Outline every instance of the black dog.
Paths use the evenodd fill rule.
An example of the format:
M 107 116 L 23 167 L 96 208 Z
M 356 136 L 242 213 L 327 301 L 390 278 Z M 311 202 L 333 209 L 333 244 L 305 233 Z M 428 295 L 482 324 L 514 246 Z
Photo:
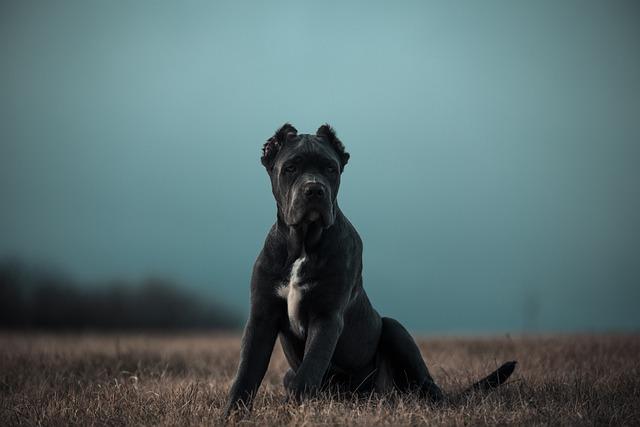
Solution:
M 228 399 L 227 414 L 241 404 L 248 408 L 266 372 L 277 335 L 291 368 L 284 377 L 284 384 L 290 395 L 298 399 L 327 385 L 335 385 L 342 390 L 357 391 L 384 391 L 394 388 L 400 391 L 415 391 L 430 401 L 440 401 L 445 397 L 433 380 L 412 337 L 398 321 L 380 316 L 372 306 L 362 285 L 362 242 L 357 232 L 338 207 L 337 196 L 342 172 L 350 156 L 329 125 L 322 125 L 314 135 L 300 134 L 291 124 L 285 124 L 264 144 L 262 162 L 269 174 L 277 207 L 277 218 L 254 265 L 251 283 L 251 310 L 242 341 L 241 357 L 236 377 Z M 509 362 L 470 388 L 475 389 L 494 387 L 505 381 L 515 369 L 515 362 Z

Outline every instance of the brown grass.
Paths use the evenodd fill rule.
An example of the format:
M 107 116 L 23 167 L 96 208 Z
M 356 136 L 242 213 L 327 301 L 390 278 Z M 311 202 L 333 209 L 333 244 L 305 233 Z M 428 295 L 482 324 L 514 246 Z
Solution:
M 232 420 L 231 424 L 292 425 L 344 424 L 353 425 L 484 424 L 587 424 L 640 425 L 640 336 L 597 335 L 593 336 L 558 336 L 480 339 L 428 339 L 419 341 L 434 377 L 449 392 L 458 391 L 505 360 L 518 359 L 520 364 L 511 382 L 492 392 L 475 394 L 460 402 L 433 408 L 411 396 L 373 396 L 358 399 L 350 396 L 324 396 L 299 405 L 285 404 L 281 380 L 287 364 L 278 345 L 250 417 L 243 420 Z M 207 335 L 191 336 L 113 335 L 25 335 L 0 333 L 0 425 L 93 425 L 221 424 L 221 411 L 238 360 L 239 338 L 235 336 Z

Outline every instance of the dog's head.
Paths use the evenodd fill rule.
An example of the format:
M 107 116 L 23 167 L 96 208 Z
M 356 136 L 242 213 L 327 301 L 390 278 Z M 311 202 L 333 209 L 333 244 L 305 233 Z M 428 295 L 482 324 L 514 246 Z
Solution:
M 295 128 L 287 122 L 264 144 L 261 161 L 267 170 L 271 180 L 273 193 L 277 203 L 279 214 L 288 226 L 297 226 L 318 221 L 326 228 L 332 225 L 336 216 L 336 199 L 340 183 L 340 176 L 349 159 L 349 155 L 331 127 L 327 124 L 320 127 L 315 134 L 298 134 Z

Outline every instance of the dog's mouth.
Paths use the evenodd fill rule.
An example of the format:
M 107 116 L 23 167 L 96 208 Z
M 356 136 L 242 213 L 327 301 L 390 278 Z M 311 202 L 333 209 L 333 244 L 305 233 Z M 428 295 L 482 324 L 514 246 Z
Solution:
M 304 216 L 303 221 L 303 222 L 308 223 L 312 223 L 321 220 L 321 216 L 319 212 L 316 210 L 311 210 Z
M 304 227 L 313 226 L 319 226 L 322 228 L 326 228 L 327 220 L 323 214 L 318 210 L 312 209 L 303 214 L 300 219 L 294 226 L 306 226 Z
M 327 228 L 332 225 L 332 220 L 331 209 L 319 209 L 314 207 L 300 214 L 296 215 L 297 218 L 288 225 L 295 227 L 302 226 L 318 226 L 322 228 Z

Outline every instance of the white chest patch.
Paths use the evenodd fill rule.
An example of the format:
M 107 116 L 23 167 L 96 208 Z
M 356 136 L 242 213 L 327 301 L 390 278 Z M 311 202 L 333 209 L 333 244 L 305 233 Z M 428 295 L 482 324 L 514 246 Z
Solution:
M 297 259 L 293 264 L 288 282 L 286 282 L 277 288 L 277 295 L 287 300 L 287 308 L 290 325 L 293 332 L 299 337 L 304 338 L 305 332 L 300 316 L 300 303 L 304 294 L 310 288 L 310 284 L 301 284 L 300 270 L 307 258 L 303 257 Z

